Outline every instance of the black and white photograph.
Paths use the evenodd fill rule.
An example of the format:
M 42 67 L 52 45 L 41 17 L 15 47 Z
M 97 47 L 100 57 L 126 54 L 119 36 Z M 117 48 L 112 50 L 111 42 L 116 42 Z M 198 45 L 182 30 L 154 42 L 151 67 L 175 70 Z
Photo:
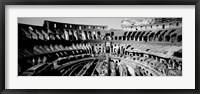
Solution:
M 182 18 L 178 17 L 17 17 L 18 25 L 18 67 L 18 76 L 182 76 Z

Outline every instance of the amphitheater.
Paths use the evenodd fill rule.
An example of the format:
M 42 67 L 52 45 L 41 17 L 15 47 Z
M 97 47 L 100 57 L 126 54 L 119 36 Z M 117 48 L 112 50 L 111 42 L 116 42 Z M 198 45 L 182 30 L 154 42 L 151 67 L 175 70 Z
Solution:
M 137 19 L 125 19 L 121 21 L 121 29 L 108 29 L 108 26 L 100 25 L 90 25 L 82 24 L 57 22 L 46 20 L 44 21 L 43 26 L 39 26 L 27 24 L 18 23 L 18 75 L 21 76 L 182 76 L 182 18 L 139 18 Z

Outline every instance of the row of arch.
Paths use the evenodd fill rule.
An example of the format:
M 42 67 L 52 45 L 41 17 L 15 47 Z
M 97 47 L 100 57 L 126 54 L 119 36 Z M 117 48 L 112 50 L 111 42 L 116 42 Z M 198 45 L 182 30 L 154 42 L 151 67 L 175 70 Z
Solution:
M 51 40 L 72 40 L 76 41 L 81 40 L 92 40 L 101 39 L 101 32 L 98 30 L 94 31 L 96 30 L 79 30 L 75 29 L 61 28 L 54 29 L 52 28 L 45 28 L 37 26 L 33 26 L 29 25 L 19 24 L 19 33 L 18 31 L 19 39 L 22 40 L 30 40 L 28 39 L 37 40 L 44 40 L 42 41 Z
M 114 40 L 118 40 L 131 41 L 129 40 L 138 41 L 142 41 L 146 42 L 150 41 L 165 42 L 182 42 L 182 34 L 179 33 L 181 32 L 180 29 L 172 29 L 170 30 L 160 30 L 156 32 L 150 31 L 135 31 L 125 32 L 123 36 L 114 36 L 113 40 L 114 38 Z
M 180 60 L 178 60 L 170 58 L 164 58 L 157 56 L 149 54 L 140 53 L 136 52 L 127 53 L 129 52 L 126 53 L 122 56 L 117 56 L 124 59 L 130 59 L 130 61 L 135 61 L 150 67 L 154 69 L 158 72 L 162 74 L 162 75 L 173 76 L 181 76 L 182 74 L 182 61 Z M 138 68 L 140 67 L 142 69 L 147 71 L 147 74 L 146 71 L 144 74 L 142 71 L 142 75 L 145 75 L 150 73 L 150 71 L 148 71 L 149 70 L 141 66 L 138 66 Z M 176 72 L 171 72 L 174 71 Z
M 47 28 L 51 28 L 55 29 L 59 28 L 72 29 L 80 30 L 91 29 L 99 30 L 103 30 L 109 28 L 107 26 L 99 25 L 90 25 L 78 24 L 74 24 L 64 23 L 49 21 L 45 20 L 44 22 L 44 26 L 43 27 Z
M 92 40 L 105 39 L 102 36 L 100 31 L 85 31 L 81 30 L 65 29 L 56 29 L 52 30 L 50 29 L 46 31 L 44 30 L 40 30 L 36 28 L 32 28 L 28 27 L 29 28 L 24 28 L 22 27 L 20 31 L 23 32 L 23 36 L 26 36 L 26 38 L 32 39 L 51 40 L 57 40 L 55 39 L 62 40 Z M 113 40 L 122 40 L 131 41 L 129 40 L 138 41 L 142 41 L 146 42 L 151 41 L 171 42 L 182 42 L 182 36 L 180 28 L 178 29 L 167 29 L 156 31 L 133 31 L 125 32 L 123 36 L 111 36 Z M 21 38 L 25 38 L 23 37 L 19 37 Z M 18 35 L 20 36 L 20 34 Z
M 123 25 L 122 24 L 122 28 L 125 30 L 144 30 L 157 29 L 162 29 L 173 28 L 182 26 L 182 23 L 178 21 L 177 22 L 173 22 L 161 24 L 157 24 L 149 25 L 139 26 L 141 25 L 137 26 L 130 26 L 128 25 L 129 26 Z

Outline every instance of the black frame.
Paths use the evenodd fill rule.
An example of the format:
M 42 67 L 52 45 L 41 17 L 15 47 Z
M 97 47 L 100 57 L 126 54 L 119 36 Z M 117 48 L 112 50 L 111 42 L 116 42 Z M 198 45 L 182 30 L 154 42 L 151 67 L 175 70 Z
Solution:
M 91 0 L 1 0 L 0 3 L 0 54 L 0 92 L 3 94 L 35 94 L 33 93 L 42 94 L 70 94 L 76 94 L 80 93 L 91 94 L 95 93 L 98 94 L 115 94 L 144 94 L 199 94 L 199 66 L 200 68 L 199 61 L 198 57 L 199 55 L 199 47 L 200 33 L 199 35 L 200 29 L 200 0 L 122 0 L 124 1 L 116 0 L 109 0 L 111 1 L 105 0 L 95 0 L 97 1 Z M 195 51 L 195 89 L 144 89 L 114 89 L 110 90 L 110 89 L 96 89 L 88 90 L 90 89 L 73 90 L 67 89 L 63 90 L 57 89 L 50 90 L 50 89 L 22 89 L 5 89 L 5 6 L 7 5 L 195 5 L 195 45 L 196 43 L 195 48 L 197 48 Z

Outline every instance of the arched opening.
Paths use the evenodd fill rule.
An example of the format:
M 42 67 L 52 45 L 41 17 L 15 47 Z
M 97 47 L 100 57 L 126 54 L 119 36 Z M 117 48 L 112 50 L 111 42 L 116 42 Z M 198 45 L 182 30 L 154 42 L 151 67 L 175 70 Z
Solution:
M 162 29 L 165 29 L 165 25 L 162 25 Z
M 124 32 L 124 36 L 128 35 L 127 34 L 127 32 Z
M 134 40 L 136 32 L 133 32 L 131 36 L 131 39 Z
M 148 35 L 149 35 L 151 31 L 145 31 L 148 33 L 144 34 L 143 39 L 143 41 L 147 42 L 148 40 Z
M 101 35 L 101 32 L 99 31 L 96 33 L 99 35 Z
M 176 39 L 177 34 L 176 33 L 172 35 L 171 36 L 171 43 L 174 43 Z
M 123 37 L 119 36 L 119 40 L 123 39 L 121 38 Z
M 125 36 L 123 36 L 123 40 L 126 40 L 127 37 Z
M 149 41 L 152 41 L 154 36 L 154 32 L 152 32 L 149 36 Z
M 106 53 L 110 53 L 110 46 L 106 46 Z
M 176 23 L 176 26 L 179 26 L 179 23 Z
M 177 42 L 182 42 L 182 35 L 179 35 L 177 38 Z
M 165 41 L 168 42 L 170 41 L 170 36 L 168 35 L 165 36 Z
M 137 41 L 141 32 L 138 32 L 135 37 L 136 42 Z
M 91 34 L 92 34 L 90 30 L 88 33 L 88 39 L 91 39 Z
M 166 34 L 168 30 L 164 30 L 166 31 L 161 31 L 163 32 L 159 35 L 158 40 L 159 41 L 163 41 L 164 39 L 165 32 Z
M 115 40 L 117 40 L 117 36 L 115 36 Z
M 147 36 L 144 36 L 143 39 L 143 41 L 147 42 Z
M 87 31 L 84 31 L 85 37 L 87 41 L 88 37 Z
M 128 37 L 127 35 L 127 41 L 131 40 L 130 39 L 129 35 Z
M 163 30 L 160 30 L 156 32 L 154 36 L 154 41 L 158 40 L 158 38 L 160 34 L 162 31 Z
M 98 38 L 99 40 L 101 36 L 101 32 L 99 31 L 97 32 Z
M 113 41 L 114 36 L 114 32 L 111 32 L 111 37 Z
M 158 39 L 158 41 L 162 41 L 163 40 L 162 36 L 159 36 Z
M 111 32 L 111 36 L 114 36 L 114 32 Z
M 106 33 L 105 36 L 106 41 L 107 40 L 111 40 L 111 36 L 110 33 Z
M 139 40 L 140 41 L 142 41 L 144 35 L 146 31 L 143 31 L 141 35 L 140 33 Z
M 135 38 L 132 36 L 131 39 L 132 40 Z

